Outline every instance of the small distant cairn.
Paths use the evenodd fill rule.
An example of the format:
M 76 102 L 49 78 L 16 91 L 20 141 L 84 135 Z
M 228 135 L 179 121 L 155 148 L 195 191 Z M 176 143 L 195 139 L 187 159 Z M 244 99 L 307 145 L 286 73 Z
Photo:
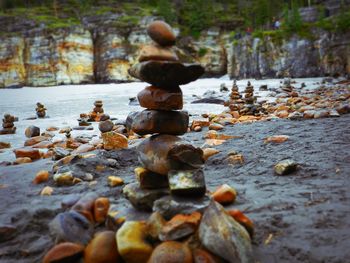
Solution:
M 99 121 L 100 119 L 100 114 L 101 116 L 104 112 L 103 107 L 102 109 L 103 105 L 103 104 L 102 100 L 96 100 L 94 103 L 94 107 L 92 112 L 89 115 L 89 121 Z
M 2 124 L 3 129 L 0 130 L 0 134 L 2 135 L 7 134 L 14 134 L 16 131 L 16 127 L 14 125 L 15 120 L 16 122 L 16 118 L 12 115 L 8 114 L 4 114 L 4 116 Z
M 35 105 L 37 106 L 36 109 L 36 114 L 38 118 L 45 118 L 46 114 L 46 110 L 47 110 L 44 105 L 39 102 Z
M 244 100 L 244 106 L 239 110 L 240 115 L 248 115 L 261 116 L 263 112 L 264 114 L 264 110 L 261 105 L 262 104 L 257 103 L 257 97 L 254 96 L 254 88 L 249 80 L 248 82 L 244 92 L 244 97 L 243 102 Z
M 89 122 L 89 118 L 88 114 L 84 113 L 82 113 L 81 112 L 80 117 L 78 120 L 79 126 L 89 126 L 92 124 Z
M 233 85 L 231 89 L 229 104 L 230 105 L 228 105 L 231 111 L 240 111 L 241 107 L 242 109 L 243 102 L 242 97 L 239 93 L 239 90 L 237 85 L 236 80 L 234 80 Z
M 290 78 L 286 78 L 283 80 L 283 84 L 281 88 L 283 92 L 287 93 L 289 97 L 297 97 L 298 95 L 298 94 L 295 90 L 293 86 L 291 84 L 292 82 Z

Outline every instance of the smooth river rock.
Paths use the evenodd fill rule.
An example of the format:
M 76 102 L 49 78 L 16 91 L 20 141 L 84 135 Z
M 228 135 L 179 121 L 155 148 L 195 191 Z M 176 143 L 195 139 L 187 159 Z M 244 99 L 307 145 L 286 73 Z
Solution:
M 171 26 L 165 22 L 157 20 L 149 24 L 147 28 L 147 32 L 151 39 L 157 43 L 162 46 L 170 46 L 175 44 L 176 37 L 173 32 Z
M 152 134 L 156 133 L 165 134 L 178 135 L 182 135 L 187 132 L 189 121 L 189 117 L 187 111 L 164 111 L 148 110 L 144 110 L 135 115 L 131 125 L 131 130 L 140 135 Z
M 203 151 L 199 148 L 197 148 L 178 137 L 170 135 L 162 134 L 160 135 L 154 135 L 146 139 L 138 145 L 137 149 L 139 156 L 139 160 L 146 169 L 160 174 L 167 175 L 170 170 L 188 170 L 200 168 L 204 164 Z
M 149 86 L 139 92 L 137 96 L 139 102 L 141 106 L 148 109 L 157 110 L 181 110 L 183 107 L 183 95 L 181 89 L 178 87 L 172 87 L 172 86 L 165 88 L 161 88 L 154 86 Z

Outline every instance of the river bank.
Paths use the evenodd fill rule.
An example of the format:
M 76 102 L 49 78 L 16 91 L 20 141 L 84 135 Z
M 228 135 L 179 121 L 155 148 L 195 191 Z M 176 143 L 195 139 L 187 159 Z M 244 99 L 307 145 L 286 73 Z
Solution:
M 281 120 L 239 124 L 232 126 L 226 126 L 222 132 L 228 135 L 242 136 L 242 138 L 229 140 L 215 147 L 220 153 L 209 158 L 204 168 L 208 190 L 213 190 L 221 184 L 226 183 L 236 188 L 238 195 L 236 203 L 230 207 L 241 209 L 255 223 L 255 236 L 253 240 L 255 258 L 257 262 L 337 262 L 344 262 L 350 255 L 346 245 L 350 235 L 349 183 L 350 161 L 349 149 L 350 135 L 348 130 L 350 118 L 348 114 L 337 118 L 329 118 L 299 121 Z M 71 187 L 56 187 L 52 179 L 46 184 L 54 188 L 52 196 L 39 196 L 43 185 L 33 185 L 31 182 L 38 171 L 44 169 L 50 170 L 53 164 L 48 158 L 33 163 L 1 168 L 1 179 L 0 198 L 7 201 L 0 204 L 1 213 L 0 220 L 3 224 L 12 224 L 16 229 L 8 241 L 0 243 L 0 262 L 39 262 L 47 250 L 53 245 L 53 241 L 49 235 L 48 224 L 56 214 L 62 211 L 61 202 L 68 195 L 79 195 L 95 191 L 98 195 L 108 197 L 112 204 L 116 204 L 119 210 L 126 212 L 133 218 L 144 218 L 147 214 L 138 212 L 132 208 L 127 200 L 121 196 L 121 187 L 109 188 L 104 176 L 97 176 L 92 183 L 84 182 Z M 133 148 L 108 155 L 118 160 L 118 175 L 127 183 L 134 182 L 133 168 L 139 165 Z M 292 157 L 299 165 L 297 171 L 287 176 L 276 176 L 272 170 L 277 161 Z M 183 137 L 198 146 L 203 145 L 205 130 L 198 133 L 188 133 Z M 263 143 L 266 137 L 283 134 L 289 136 L 289 140 L 280 144 Z M 244 163 L 230 164 L 226 156 L 234 150 L 243 155 Z

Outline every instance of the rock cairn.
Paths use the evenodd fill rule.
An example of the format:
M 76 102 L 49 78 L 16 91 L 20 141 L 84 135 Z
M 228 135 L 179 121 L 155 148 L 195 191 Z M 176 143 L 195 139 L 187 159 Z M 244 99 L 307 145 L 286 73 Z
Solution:
M 242 97 L 239 92 L 239 89 L 237 85 L 236 80 L 234 80 L 233 85 L 231 89 L 230 98 L 228 105 L 231 111 L 238 111 L 241 109 L 244 102 L 242 99 Z
M 131 76 L 151 84 L 152 85 L 140 91 L 137 97 L 141 106 L 147 109 L 140 112 L 133 112 L 129 114 L 126 123 L 127 129 L 139 135 L 154 134 L 142 142 L 138 147 L 139 159 L 143 167 L 136 168 L 135 171 L 138 183 L 127 185 L 123 191 L 126 197 L 136 208 L 151 211 L 154 201 L 165 195 L 198 196 L 203 196 L 206 190 L 203 173 L 200 169 L 204 162 L 202 149 L 195 147 L 177 136 L 187 132 L 190 117 L 186 111 L 182 111 L 183 103 L 182 91 L 179 86 L 195 80 L 204 73 L 204 68 L 197 64 L 181 64 L 171 47 L 175 44 L 175 37 L 169 25 L 161 21 L 155 21 L 148 26 L 147 33 L 155 43 L 144 46 L 140 53 L 139 62 L 128 70 Z M 149 191 L 153 192 L 151 198 Z
M 44 105 L 39 102 L 35 105 L 37 106 L 36 109 L 36 114 L 38 118 L 45 118 L 46 114 L 46 110 L 47 110 Z
M 100 119 L 100 114 L 101 116 L 104 112 L 103 108 L 103 104 L 102 100 L 96 100 L 94 103 L 94 107 L 92 112 L 89 113 L 89 121 L 99 121 Z
M 8 114 L 4 114 L 4 117 L 2 121 L 2 125 L 3 129 L 0 130 L 0 134 L 14 134 L 16 131 L 16 126 L 15 128 L 14 123 L 16 119 L 13 115 Z
M 81 112 L 80 117 L 78 120 L 79 126 L 89 126 L 92 124 L 89 122 L 89 118 L 88 114 L 84 113 L 82 113 Z

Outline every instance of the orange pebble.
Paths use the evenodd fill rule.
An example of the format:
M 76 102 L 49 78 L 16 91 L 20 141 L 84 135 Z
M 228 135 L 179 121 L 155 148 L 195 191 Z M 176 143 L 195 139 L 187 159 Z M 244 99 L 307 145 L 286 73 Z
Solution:
M 33 181 L 34 184 L 39 184 L 47 181 L 49 177 L 49 172 L 45 170 L 42 170 L 38 172 L 35 177 Z
M 237 209 L 231 209 L 233 210 L 228 210 L 227 213 L 232 217 L 239 223 L 243 226 L 244 226 L 247 231 L 251 237 L 253 237 L 254 231 L 254 225 L 252 221 L 239 210 Z
M 217 202 L 221 204 L 229 204 L 234 202 L 236 198 L 237 194 L 235 189 L 226 184 L 224 184 L 222 185 L 216 189 L 212 195 L 213 199 Z
M 94 216 L 95 222 L 100 223 L 104 222 L 106 219 L 108 212 L 110 204 L 109 199 L 107 198 L 102 197 L 97 199 L 96 199 L 94 203 Z

